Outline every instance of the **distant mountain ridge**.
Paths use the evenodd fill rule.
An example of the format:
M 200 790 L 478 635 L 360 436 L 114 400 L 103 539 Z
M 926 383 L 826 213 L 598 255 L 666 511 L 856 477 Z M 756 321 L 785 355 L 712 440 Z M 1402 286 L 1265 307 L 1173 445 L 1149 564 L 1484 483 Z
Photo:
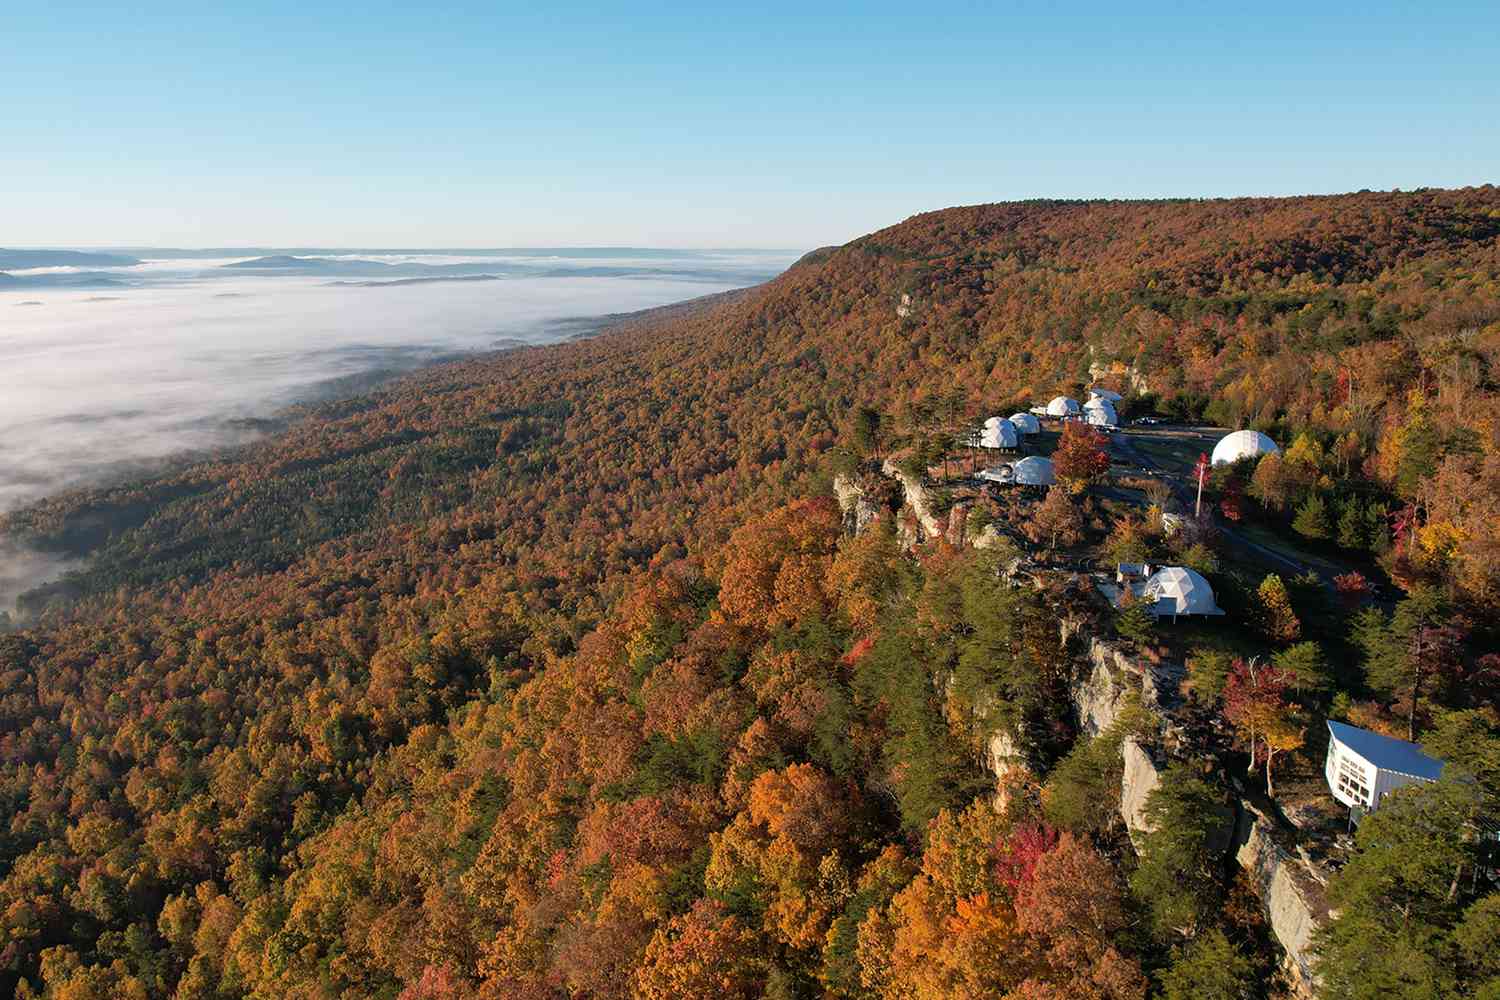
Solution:
M 81 272 L 34 274 L 13 274 L 0 271 L 0 289 L 86 288 L 122 286 L 126 283 L 106 272 Z
M 48 267 L 129 267 L 143 263 L 139 258 L 112 253 L 90 252 L 63 250 L 32 250 L 0 248 L 0 271 L 9 271 Z

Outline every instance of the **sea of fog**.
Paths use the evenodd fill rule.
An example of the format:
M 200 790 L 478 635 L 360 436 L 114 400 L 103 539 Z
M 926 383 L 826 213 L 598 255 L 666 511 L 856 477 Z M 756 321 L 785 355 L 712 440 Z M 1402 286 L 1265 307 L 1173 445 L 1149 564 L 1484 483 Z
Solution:
M 787 251 L 542 250 L 471 251 L 255 250 L 251 251 L 122 251 L 140 262 L 107 268 L 88 264 L 0 268 L 0 513 L 65 489 L 117 479 L 180 453 L 237 442 L 253 433 L 254 422 L 284 407 L 453 355 L 564 339 L 587 327 L 588 318 L 658 306 L 764 281 L 789 266 L 797 254 Z M 0 550 L 0 591 L 6 577 L 33 573 Z

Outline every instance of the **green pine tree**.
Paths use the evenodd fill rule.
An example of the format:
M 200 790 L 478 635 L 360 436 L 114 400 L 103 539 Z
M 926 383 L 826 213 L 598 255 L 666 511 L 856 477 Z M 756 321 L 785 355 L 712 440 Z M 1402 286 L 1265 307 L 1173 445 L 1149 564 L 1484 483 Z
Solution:
M 1370 501 L 1364 508 L 1362 514 L 1364 522 L 1364 536 L 1368 550 L 1378 555 L 1383 554 L 1388 551 L 1391 545 L 1391 531 L 1385 504 L 1378 501 Z
M 1362 505 L 1357 497 L 1350 495 L 1338 503 L 1337 542 L 1342 549 L 1353 551 L 1362 551 L 1368 546 L 1368 538 Z
M 1292 686 L 1302 691 L 1325 692 L 1333 688 L 1333 679 L 1321 648 L 1316 642 L 1304 641 L 1292 645 L 1274 655 L 1273 662 L 1278 668 L 1292 672 L 1296 676 Z
M 1147 799 L 1145 811 L 1150 828 L 1137 839 L 1138 867 L 1130 876 L 1131 889 L 1146 907 L 1157 936 L 1164 941 L 1180 935 L 1191 937 L 1222 897 L 1220 856 L 1212 849 L 1215 832 L 1224 820 L 1221 799 L 1189 764 L 1170 765 Z
M 1316 541 L 1324 541 L 1330 537 L 1329 517 L 1326 504 L 1320 493 L 1312 491 L 1298 509 L 1293 521 L 1293 529 L 1305 538 Z
M 1121 606 L 1115 618 L 1114 627 L 1117 634 L 1132 641 L 1144 644 L 1150 640 L 1154 631 L 1155 619 L 1143 600 L 1132 600 Z
M 1440 781 L 1397 789 L 1359 824 L 1355 854 L 1328 884 L 1328 899 L 1340 915 L 1318 934 L 1317 950 L 1323 997 L 1333 1000 L 1359 1000 L 1376 997 L 1404 1000 L 1476 995 L 1456 990 L 1462 975 L 1461 947 L 1454 934 L 1472 898 L 1468 873 L 1474 870 L 1478 840 L 1472 836 L 1470 821 L 1478 809 L 1479 790 L 1469 780 L 1444 778 Z
M 1219 929 L 1214 928 L 1198 937 L 1175 953 L 1172 964 L 1160 974 L 1163 1000 L 1247 1000 L 1255 995 L 1252 964 Z

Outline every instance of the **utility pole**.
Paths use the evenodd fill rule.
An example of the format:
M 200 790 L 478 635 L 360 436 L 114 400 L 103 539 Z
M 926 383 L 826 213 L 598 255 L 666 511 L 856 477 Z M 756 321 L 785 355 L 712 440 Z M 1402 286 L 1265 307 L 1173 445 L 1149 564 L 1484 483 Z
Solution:
M 1197 479 L 1197 495 L 1195 505 L 1195 520 L 1201 519 L 1201 504 L 1203 488 L 1209 463 L 1207 453 L 1201 453 L 1196 469 Z

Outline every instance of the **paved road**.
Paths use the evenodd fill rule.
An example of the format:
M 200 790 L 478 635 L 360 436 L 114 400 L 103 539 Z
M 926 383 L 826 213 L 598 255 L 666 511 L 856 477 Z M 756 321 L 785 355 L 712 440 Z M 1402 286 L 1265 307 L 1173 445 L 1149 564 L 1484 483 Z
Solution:
M 1165 470 L 1161 466 L 1135 446 L 1128 432 L 1122 431 L 1109 435 L 1113 453 L 1121 463 L 1137 468 L 1150 470 L 1169 487 L 1184 511 L 1193 510 L 1196 487 L 1191 481 L 1185 481 Z M 1331 586 L 1333 574 L 1322 572 L 1315 567 L 1293 559 L 1248 538 L 1235 528 L 1218 520 L 1217 526 L 1221 533 L 1235 544 L 1255 553 L 1272 565 L 1283 567 L 1293 575 L 1299 575 L 1310 570 L 1315 572 Z

